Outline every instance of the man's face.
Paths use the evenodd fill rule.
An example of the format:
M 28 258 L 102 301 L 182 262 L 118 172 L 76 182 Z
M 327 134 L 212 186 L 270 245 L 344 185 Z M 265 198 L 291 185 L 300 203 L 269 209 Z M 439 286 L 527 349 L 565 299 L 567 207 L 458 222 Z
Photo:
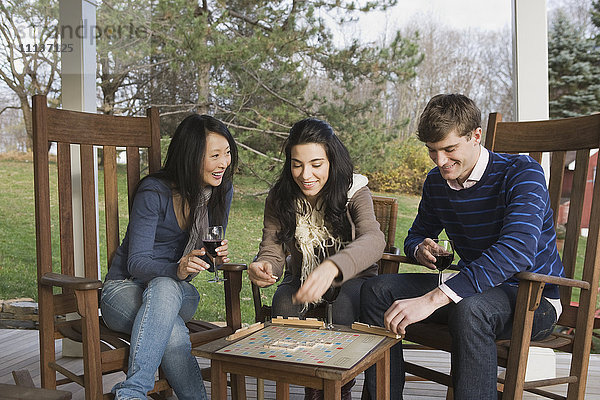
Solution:
M 426 146 L 428 149 L 430 157 L 439 168 L 442 176 L 445 180 L 457 180 L 461 186 L 471 173 L 478 159 L 480 151 L 480 145 L 482 132 L 481 128 L 478 128 L 469 135 L 465 136 L 460 136 L 454 131 L 450 132 L 443 140 L 436 142 L 427 142 Z

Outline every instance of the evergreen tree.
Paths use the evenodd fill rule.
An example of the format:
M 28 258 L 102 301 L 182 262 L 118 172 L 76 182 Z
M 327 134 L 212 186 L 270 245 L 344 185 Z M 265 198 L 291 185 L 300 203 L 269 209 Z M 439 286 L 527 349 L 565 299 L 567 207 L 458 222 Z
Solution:
M 185 110 L 213 113 L 228 123 L 241 146 L 248 151 L 243 153 L 243 162 L 252 159 L 256 170 L 276 170 L 273 160 L 279 157 L 282 143 L 293 122 L 309 116 L 328 120 L 349 148 L 359 167 L 370 168 L 379 163 L 378 156 L 384 154 L 386 142 L 392 138 L 395 131 L 383 125 L 381 102 L 386 84 L 412 79 L 422 58 L 414 41 L 398 35 L 385 46 L 365 45 L 354 39 L 343 45 L 332 33 L 330 27 L 334 24 L 344 25 L 348 21 L 374 9 L 384 9 L 396 1 L 366 2 L 330 0 L 308 1 L 250 1 L 244 0 L 220 1 L 158 0 L 154 13 L 155 32 L 160 32 L 155 40 L 158 57 L 172 61 L 161 69 L 175 71 L 179 79 L 171 79 L 167 85 L 185 85 L 187 96 L 180 102 Z M 168 91 L 162 90 L 152 94 L 153 103 Z M 173 104 L 173 100 L 163 99 L 159 103 Z M 154 85 L 161 88 L 164 83 Z
M 558 12 L 552 23 L 549 35 L 549 57 L 550 117 L 555 118 L 571 117 L 597 112 L 600 108 L 600 53 L 593 40 L 584 37 L 583 32 L 578 31 L 568 20 L 564 13 Z
M 592 24 L 597 28 L 597 33 L 595 37 L 597 46 L 598 45 L 600 45 L 600 0 L 596 0 L 592 2 L 591 9 L 591 18 Z

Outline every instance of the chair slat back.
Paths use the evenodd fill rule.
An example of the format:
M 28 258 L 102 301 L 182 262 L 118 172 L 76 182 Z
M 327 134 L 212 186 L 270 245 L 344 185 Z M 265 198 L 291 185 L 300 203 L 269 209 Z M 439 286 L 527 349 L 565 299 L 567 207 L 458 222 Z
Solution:
M 380 228 L 385 236 L 386 243 L 385 252 L 389 252 L 394 247 L 395 243 L 396 226 L 397 222 L 398 203 L 396 199 L 391 197 L 377 196 L 373 196 L 373 205 L 376 218 L 380 225 Z
M 561 288 L 561 301 L 564 309 L 560 324 L 574 327 L 576 312 L 582 312 L 581 308 L 585 308 L 587 313 L 594 311 L 600 273 L 600 260 L 598 253 L 600 222 L 600 189 L 597 184 L 598 172 L 596 167 L 595 176 L 589 174 L 590 158 L 600 146 L 600 114 L 555 120 L 523 122 L 502 122 L 500 113 L 492 113 L 489 118 L 485 141 L 486 148 L 498 153 L 533 153 L 536 159 L 540 160 L 542 151 L 551 153 L 550 177 L 548 186 L 555 225 L 561 212 L 562 205 L 568 200 L 568 213 L 566 225 L 565 243 L 562 258 L 566 278 L 574 278 L 580 276 L 591 284 L 592 289 L 581 292 L 579 311 L 571 307 L 572 291 L 568 288 Z M 577 271 L 576 266 L 581 235 L 582 219 L 586 207 L 590 207 L 591 214 L 583 264 L 583 272 Z M 570 180 L 571 186 L 568 198 L 564 198 L 565 173 L 574 167 Z M 567 168 L 566 163 L 568 152 L 575 152 L 575 159 Z
M 154 172 L 160 168 L 160 143 L 159 118 L 157 110 L 148 108 L 147 117 L 131 117 L 104 115 L 48 108 L 45 96 L 38 95 L 33 97 L 34 139 L 34 164 L 36 207 L 36 234 L 38 258 L 38 277 L 52 270 L 52 226 L 59 225 L 60 272 L 66 275 L 75 275 L 75 262 L 74 249 L 80 242 L 83 246 L 84 273 L 87 278 L 99 279 L 98 266 L 97 208 L 105 215 L 106 241 L 101 247 L 106 247 L 108 264 L 120 242 L 119 225 L 119 199 L 117 157 L 117 148 L 127 148 L 127 191 L 129 205 L 140 178 L 140 173 Z M 73 185 L 71 176 L 72 166 L 79 164 L 81 173 L 81 216 L 83 231 L 82 237 L 77 238 L 73 231 L 74 211 L 77 207 L 72 204 Z M 99 195 L 105 194 L 96 201 L 96 184 L 97 178 L 94 167 L 96 147 L 102 147 L 104 181 L 103 190 L 99 189 Z M 56 180 L 54 180 L 54 167 L 49 158 L 48 150 L 52 142 L 57 143 Z M 142 171 L 140 152 L 143 148 L 147 152 L 148 168 Z M 79 145 L 79 158 L 73 159 L 71 151 L 72 145 Z M 53 199 L 55 189 L 58 197 L 58 213 L 54 211 Z M 58 224 L 53 222 L 57 213 Z

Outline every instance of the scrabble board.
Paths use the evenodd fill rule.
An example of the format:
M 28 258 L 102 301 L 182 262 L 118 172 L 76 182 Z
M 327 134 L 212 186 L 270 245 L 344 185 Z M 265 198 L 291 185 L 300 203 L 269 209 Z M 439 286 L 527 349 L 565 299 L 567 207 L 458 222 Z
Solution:
M 312 328 L 290 326 L 270 325 L 244 338 L 217 351 L 217 353 L 221 353 L 244 357 L 275 360 L 288 362 L 348 369 L 358 362 L 385 338 L 379 335 Z

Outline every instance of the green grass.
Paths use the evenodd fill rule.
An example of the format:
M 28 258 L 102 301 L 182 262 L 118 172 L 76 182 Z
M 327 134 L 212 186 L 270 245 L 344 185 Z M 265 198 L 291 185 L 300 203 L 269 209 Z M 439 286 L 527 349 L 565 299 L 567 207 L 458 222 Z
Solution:
M 0 298 L 29 297 L 37 299 L 36 272 L 35 229 L 32 162 L 19 161 L 0 161 L 0 223 Z
M 28 160 L 0 159 L 0 237 L 0 298 L 31 297 L 37 301 L 34 203 L 33 186 L 33 163 Z M 235 195 L 230 213 L 229 224 L 226 236 L 229 240 L 230 257 L 232 262 L 249 264 L 256 255 L 262 234 L 262 218 L 267 188 L 263 183 L 258 184 L 249 177 L 237 176 L 235 182 Z M 201 300 L 196 317 L 207 320 L 215 321 L 224 319 L 223 284 L 207 282 L 210 274 L 200 274 L 193 282 L 201 294 Z M 417 196 L 396 196 L 400 202 L 396 242 L 400 247 L 415 214 L 419 199 Z M 243 322 L 248 323 L 253 322 L 254 315 L 250 281 L 245 273 L 241 298 Z M 119 205 L 121 237 L 124 235 L 127 223 L 127 203 L 123 199 Z M 53 269 L 58 272 L 60 261 L 58 242 L 53 240 Z M 53 218 L 57 216 L 56 197 L 56 179 L 52 179 L 51 199 Z M 100 254 L 101 275 L 107 274 L 106 249 L 101 245 Z M 102 212 L 99 219 L 100 243 L 104 243 L 104 216 Z M 272 287 L 261 291 L 264 298 L 268 302 L 276 287 Z M 120 174 L 118 184 L 122 189 L 126 185 L 124 174 Z M 53 224 L 53 237 L 58 235 L 58 224 Z M 99 184 L 99 198 L 103 199 L 103 185 Z M 99 182 L 103 182 L 103 172 L 99 170 Z
M 24 160 L 0 159 L 0 252 L 0 300 L 18 297 L 30 297 L 37 300 L 36 273 L 35 228 L 33 182 L 33 165 L 31 161 Z M 258 183 L 249 177 L 237 176 L 235 182 L 235 195 L 230 213 L 229 224 L 226 236 L 229 240 L 230 259 L 236 263 L 250 263 L 256 254 L 262 234 L 262 217 L 267 188 L 264 183 Z M 201 274 L 193 281 L 202 296 L 195 318 L 213 321 L 224 320 L 223 284 L 207 282 L 211 274 Z M 399 209 L 395 244 L 400 248 L 417 211 L 419 196 L 379 194 L 396 197 L 399 201 Z M 253 323 L 254 313 L 250 282 L 244 273 L 241 299 L 243 323 Z M 127 223 L 127 201 L 120 201 L 121 238 L 123 236 Z M 577 270 L 580 277 L 586 240 L 582 238 L 578 255 Z M 53 268 L 58 271 L 59 259 L 58 243 L 53 242 Z M 106 273 L 106 250 L 101 246 L 100 261 L 102 276 Z M 399 272 L 421 272 L 424 268 L 417 266 L 402 265 Z M 263 298 L 269 302 L 276 287 L 272 287 L 261 291 Z M 100 215 L 100 243 L 104 242 L 104 216 Z M 124 174 L 120 174 L 119 183 L 121 187 L 126 186 Z M 54 236 L 59 232 L 56 224 L 52 226 Z M 51 201 L 56 205 L 56 194 L 53 194 Z M 103 188 L 101 184 L 99 190 L 101 199 L 103 194 Z M 99 178 L 101 183 L 104 175 L 99 170 Z M 56 217 L 57 207 L 53 206 L 52 211 Z M 578 299 L 578 293 L 574 293 L 574 301 Z

